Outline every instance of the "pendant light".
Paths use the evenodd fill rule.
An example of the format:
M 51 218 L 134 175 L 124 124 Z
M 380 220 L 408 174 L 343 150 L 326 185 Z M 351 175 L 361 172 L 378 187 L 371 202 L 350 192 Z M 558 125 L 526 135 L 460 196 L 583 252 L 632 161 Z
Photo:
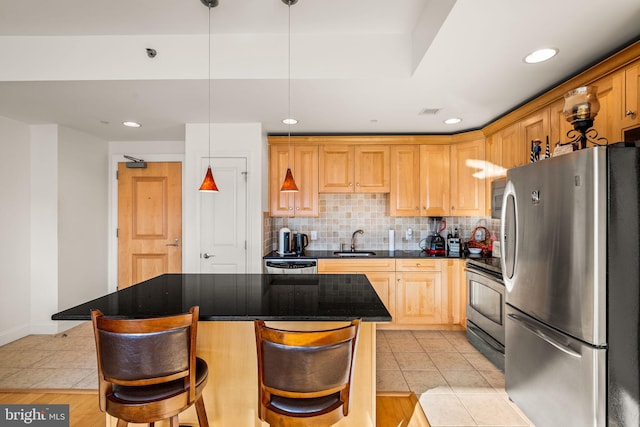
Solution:
M 208 159 L 209 163 L 205 177 L 199 189 L 200 192 L 219 192 L 218 188 L 213 177 L 211 165 L 211 8 L 218 6 L 218 0 L 201 0 L 202 4 L 208 7 L 209 18 L 208 45 L 208 146 L 209 150 L 208 155 Z
M 292 174 L 290 166 L 291 142 L 291 124 L 298 123 L 291 117 L 291 6 L 297 3 L 298 0 L 282 0 L 282 2 L 288 6 L 288 114 L 287 118 L 282 121 L 287 124 L 288 130 L 288 165 L 284 181 L 281 188 L 280 192 L 297 192 L 299 191 Z

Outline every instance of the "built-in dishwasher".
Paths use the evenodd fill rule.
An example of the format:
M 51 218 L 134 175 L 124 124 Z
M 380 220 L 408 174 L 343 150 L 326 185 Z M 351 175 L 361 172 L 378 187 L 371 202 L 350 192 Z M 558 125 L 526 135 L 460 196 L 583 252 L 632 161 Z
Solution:
M 299 258 L 270 258 L 264 260 L 264 269 L 267 274 L 317 274 L 317 259 Z

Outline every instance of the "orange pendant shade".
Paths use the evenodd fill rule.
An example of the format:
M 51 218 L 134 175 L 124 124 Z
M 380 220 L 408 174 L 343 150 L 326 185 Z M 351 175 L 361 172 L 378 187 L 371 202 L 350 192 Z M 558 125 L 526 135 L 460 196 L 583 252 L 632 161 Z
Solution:
M 280 191 L 283 192 L 297 192 L 299 191 L 294 179 L 290 168 L 288 168 L 286 174 L 285 179 L 282 186 Z
M 211 167 L 209 166 L 206 173 L 205 177 L 199 189 L 200 192 L 217 192 L 219 191 L 213 177 Z

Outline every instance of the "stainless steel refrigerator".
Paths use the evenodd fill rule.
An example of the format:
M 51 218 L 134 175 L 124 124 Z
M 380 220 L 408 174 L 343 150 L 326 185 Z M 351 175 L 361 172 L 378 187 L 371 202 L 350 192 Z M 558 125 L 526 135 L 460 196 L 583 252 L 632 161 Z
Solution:
M 508 170 L 501 221 L 502 267 L 506 291 L 505 383 L 508 395 L 537 427 L 558 426 L 640 426 L 639 386 L 640 300 L 640 148 L 631 143 L 619 143 L 605 147 L 593 147 Z

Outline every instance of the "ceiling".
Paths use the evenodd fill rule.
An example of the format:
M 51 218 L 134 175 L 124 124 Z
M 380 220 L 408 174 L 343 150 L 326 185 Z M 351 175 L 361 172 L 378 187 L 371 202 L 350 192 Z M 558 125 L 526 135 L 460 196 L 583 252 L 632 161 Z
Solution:
M 636 0 L 543 0 L 529 1 L 495 0 L 301 0 L 291 8 L 291 70 L 288 58 L 288 8 L 279 0 L 222 0 L 211 12 L 211 70 L 208 66 L 209 32 L 208 8 L 198 0 L 111 0 L 107 1 L 63 0 L 31 2 L 15 0 L 0 0 L 0 116 L 31 124 L 56 123 L 112 141 L 159 140 L 184 140 L 185 123 L 207 123 L 210 85 L 212 123 L 261 122 L 265 133 L 285 133 L 289 130 L 280 120 L 288 115 L 288 78 L 291 74 L 291 112 L 300 122 L 291 127 L 291 134 L 398 133 L 455 133 L 481 127 L 640 37 L 640 2 Z M 540 47 L 557 47 L 560 54 L 543 64 L 524 64 L 525 55 Z M 120 122 L 129 119 L 143 123 L 140 129 L 124 128 Z M 458 125 L 444 125 L 443 120 L 452 117 L 463 118 Z M 156 58 L 147 57 L 147 47 L 157 50 Z M 436 114 L 422 113 L 433 108 Z

